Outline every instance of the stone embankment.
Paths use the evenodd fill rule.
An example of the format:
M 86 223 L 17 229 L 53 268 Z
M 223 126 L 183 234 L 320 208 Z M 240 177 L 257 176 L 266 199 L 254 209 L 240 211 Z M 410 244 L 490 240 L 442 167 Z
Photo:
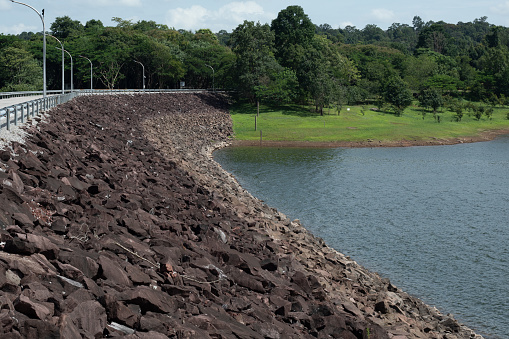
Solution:
M 232 128 L 225 97 L 208 94 L 152 94 L 129 96 L 82 97 L 53 109 L 45 121 L 29 128 L 25 144 L 14 143 L 0 154 L 0 338 L 99 338 L 104 337 L 151 338 L 475 338 L 473 332 L 456 321 L 403 292 L 388 281 L 356 264 L 353 260 L 326 246 L 322 240 L 311 235 L 297 220 L 293 221 L 250 195 L 212 159 L 211 152 L 230 143 Z

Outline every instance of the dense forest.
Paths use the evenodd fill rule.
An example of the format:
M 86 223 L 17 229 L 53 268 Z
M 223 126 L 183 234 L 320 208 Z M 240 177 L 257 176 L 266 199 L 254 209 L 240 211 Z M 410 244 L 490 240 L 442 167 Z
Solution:
M 142 66 L 146 76 L 146 87 L 154 89 L 179 88 L 184 81 L 187 88 L 218 88 L 230 90 L 251 101 L 278 103 L 296 102 L 313 104 L 319 113 L 326 107 L 368 102 L 378 106 L 387 105 L 398 114 L 414 100 L 418 98 L 422 106 L 435 110 L 446 102 L 462 99 L 488 102 L 492 105 L 503 104 L 509 93 L 509 28 L 488 24 L 486 16 L 467 23 L 425 22 L 418 16 L 413 17 L 412 25 L 394 23 L 385 31 L 375 25 L 368 25 L 361 30 L 351 26 L 335 29 L 328 24 L 314 25 L 300 6 L 290 6 L 280 12 L 270 25 L 246 20 L 231 32 L 223 30 L 215 33 L 208 29 L 201 29 L 194 32 L 172 28 L 149 21 L 133 22 L 114 17 L 115 27 L 105 27 L 99 20 L 89 20 L 85 25 L 66 16 L 57 18 L 51 25 L 47 38 L 47 89 L 62 89 L 60 40 L 73 57 L 74 67 L 74 88 L 90 88 L 90 60 L 93 66 L 93 87 L 97 89 L 110 88 L 142 88 Z M 42 90 L 42 33 L 25 32 L 19 35 L 0 35 L 0 91 Z M 70 60 L 66 54 L 66 82 L 70 81 Z

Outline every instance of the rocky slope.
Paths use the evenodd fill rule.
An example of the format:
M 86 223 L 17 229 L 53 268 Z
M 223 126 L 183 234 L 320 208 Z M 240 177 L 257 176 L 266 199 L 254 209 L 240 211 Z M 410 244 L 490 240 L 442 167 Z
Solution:
M 81 97 L 52 110 L 45 122 L 31 128 L 25 144 L 13 143 L 12 150 L 0 151 L 0 338 L 90 338 L 113 337 L 138 338 L 472 338 L 477 335 L 453 319 L 425 305 L 326 245 L 300 225 L 254 198 L 211 159 L 213 149 L 227 145 L 231 139 L 232 129 L 225 96 L 208 94 L 152 94 L 136 95 Z

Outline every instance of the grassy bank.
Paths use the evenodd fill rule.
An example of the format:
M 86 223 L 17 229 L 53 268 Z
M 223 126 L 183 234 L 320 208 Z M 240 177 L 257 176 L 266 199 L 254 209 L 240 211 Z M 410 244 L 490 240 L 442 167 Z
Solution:
M 368 140 L 387 142 L 403 140 L 422 141 L 441 139 L 451 139 L 475 137 L 488 131 L 509 130 L 509 121 L 507 117 L 509 108 L 495 108 L 491 120 L 484 116 L 478 121 L 473 116 L 466 113 L 460 122 L 455 121 L 455 113 L 448 111 L 439 112 L 440 122 L 437 122 L 432 113 L 428 113 L 423 117 L 423 110 L 419 107 L 414 106 L 407 108 L 402 116 L 398 117 L 390 113 L 372 111 L 370 106 L 356 106 L 344 107 L 339 114 L 336 110 L 325 110 L 323 116 L 313 112 L 312 108 L 294 105 L 289 105 L 277 107 L 260 106 L 260 114 L 257 118 L 257 130 L 255 131 L 256 106 L 245 103 L 236 103 L 231 110 L 235 135 L 236 140 L 260 140 L 260 129 L 265 141 L 284 141 L 288 142 L 297 141 L 324 142 L 360 142 Z

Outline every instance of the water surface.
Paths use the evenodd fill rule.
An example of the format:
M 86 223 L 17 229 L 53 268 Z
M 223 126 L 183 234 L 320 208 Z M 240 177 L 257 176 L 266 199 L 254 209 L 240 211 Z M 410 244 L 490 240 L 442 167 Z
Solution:
M 509 137 L 502 137 L 490 142 L 444 146 L 412 147 L 401 148 L 317 149 L 240 147 L 223 149 L 214 153 L 215 160 L 236 177 L 242 186 L 254 195 L 291 217 L 300 219 L 305 227 L 326 241 L 328 245 L 351 257 L 360 264 L 387 277 L 400 288 L 447 313 L 453 313 L 455 317 L 487 338 L 508 338 L 509 320 L 509 196 Z

